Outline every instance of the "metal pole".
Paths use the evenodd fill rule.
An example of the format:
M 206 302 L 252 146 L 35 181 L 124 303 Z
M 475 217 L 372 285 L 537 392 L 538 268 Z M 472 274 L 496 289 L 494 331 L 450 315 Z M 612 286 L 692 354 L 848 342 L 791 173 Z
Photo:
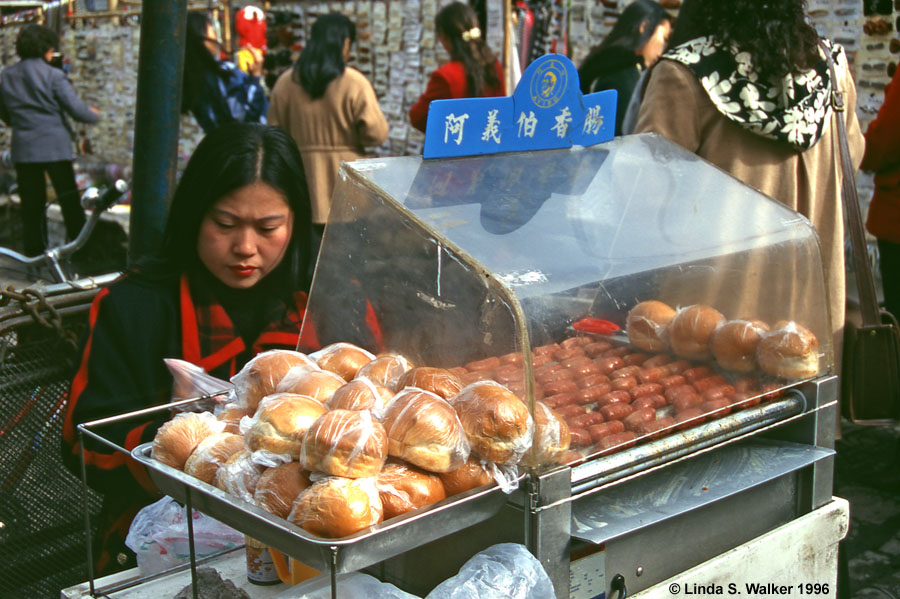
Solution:
M 156 251 L 161 241 L 165 225 L 168 201 L 175 185 L 187 8 L 187 0 L 157 0 L 144 3 L 142 12 L 133 161 L 132 201 L 130 219 L 129 246 L 129 265 Z

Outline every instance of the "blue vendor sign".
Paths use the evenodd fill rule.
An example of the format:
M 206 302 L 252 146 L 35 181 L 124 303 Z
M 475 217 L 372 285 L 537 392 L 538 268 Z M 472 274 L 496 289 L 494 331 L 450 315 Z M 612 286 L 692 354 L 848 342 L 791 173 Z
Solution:
M 563 55 L 547 54 L 531 62 L 511 97 L 471 98 L 433 101 L 429 106 L 424 151 L 424 158 L 441 158 L 518 151 L 564 148 L 574 145 L 588 146 L 611 140 L 614 134 L 617 91 L 609 90 L 584 95 L 580 92 L 578 74 L 572 62 Z

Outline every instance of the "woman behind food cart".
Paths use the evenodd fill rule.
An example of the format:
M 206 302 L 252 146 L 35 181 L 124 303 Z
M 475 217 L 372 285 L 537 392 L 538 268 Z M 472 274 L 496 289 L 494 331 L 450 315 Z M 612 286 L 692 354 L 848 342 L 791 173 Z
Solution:
M 219 60 L 220 46 L 213 26 L 206 14 L 198 12 L 188 13 L 187 21 L 181 110 L 183 114 L 191 113 L 204 132 L 208 133 L 218 126 L 230 122 L 265 122 L 268 103 L 260 78 L 262 71 L 262 60 L 247 64 L 248 74 L 229 61 Z
M 580 89 L 585 94 L 614 88 L 618 93 L 617 101 L 615 135 L 623 135 L 622 125 L 629 102 L 643 71 L 654 65 L 662 53 L 672 28 L 673 19 L 658 2 L 651 0 L 636 0 L 625 9 L 616 23 L 601 43 L 590 52 L 579 69 Z
M 344 15 L 332 13 L 321 16 L 313 25 L 309 39 L 294 67 L 281 75 L 273 87 L 268 118 L 270 124 L 281 127 L 288 131 L 299 149 L 307 175 L 311 201 L 315 240 L 313 251 L 317 250 L 319 241 L 330 211 L 332 196 L 341 162 L 365 157 L 365 148 L 379 145 L 387 139 L 389 125 L 381 110 L 372 85 L 359 71 L 346 65 L 355 36 L 355 25 Z
M 432 73 L 425 90 L 409 111 L 410 125 L 425 133 L 429 104 L 434 100 L 473 97 L 492 97 L 505 95 L 504 75 L 500 63 L 485 41 L 475 12 L 467 3 L 453 2 L 440 10 L 436 16 L 435 25 L 439 40 L 452 59 Z
M 822 39 L 836 65 L 837 87 L 844 93 L 846 109 L 842 112 L 831 110 L 832 81 L 818 35 L 806 18 L 804 0 L 736 0 L 725 3 L 715 0 L 686 0 L 682 10 L 692 18 L 679 17 L 672 38 L 685 41 L 666 52 L 651 73 L 638 118 L 636 133 L 656 131 L 808 218 L 819 234 L 834 338 L 835 364 L 839 364 L 845 305 L 843 235 L 840 189 L 841 165 L 837 142 L 836 118 L 845 118 L 853 164 L 860 165 L 864 144 L 856 114 L 856 90 L 842 46 Z M 780 285 L 754 290 L 773 304 L 792 286 L 785 281 Z
M 303 167 L 295 145 L 285 131 L 264 125 L 235 123 L 219 127 L 203 139 L 192 156 L 175 191 L 159 256 L 138 266 L 98 294 L 90 310 L 90 329 L 79 368 L 72 382 L 63 432 L 65 462 L 80 473 L 77 424 L 169 402 L 173 382 L 162 359 L 179 358 L 200 366 L 217 378 L 229 379 L 256 353 L 271 348 L 297 348 L 306 299 L 306 276 L 309 259 L 310 209 Z M 118 452 L 89 440 L 84 445 L 89 484 L 104 494 L 98 572 L 108 572 L 134 563 L 117 556 L 132 556 L 123 544 L 133 515 L 157 493 L 145 472 Z M 161 422 L 132 419 L 94 431 L 129 450 L 152 439 Z

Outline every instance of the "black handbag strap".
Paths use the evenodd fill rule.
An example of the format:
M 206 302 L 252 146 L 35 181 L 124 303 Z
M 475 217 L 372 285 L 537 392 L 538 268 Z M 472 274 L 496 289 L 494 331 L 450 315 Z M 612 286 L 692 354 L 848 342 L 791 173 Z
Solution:
M 847 218 L 848 232 L 851 243 L 852 255 L 858 290 L 862 326 L 873 326 L 881 323 L 880 312 L 873 275 L 869 261 L 864 227 L 857 193 L 855 173 L 851 160 L 845 121 L 845 92 L 840 90 L 834 63 L 829 48 L 820 41 L 820 45 L 825 55 L 832 82 L 832 105 L 837 123 L 840 154 L 842 169 L 842 199 Z

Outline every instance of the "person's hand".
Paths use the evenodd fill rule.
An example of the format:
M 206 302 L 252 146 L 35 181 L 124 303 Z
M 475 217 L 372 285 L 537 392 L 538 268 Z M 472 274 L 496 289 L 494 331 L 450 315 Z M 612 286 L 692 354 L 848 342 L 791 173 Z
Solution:
M 89 105 L 89 110 L 98 116 L 102 115 L 101 114 L 101 112 L 99 108 L 95 106 L 91 105 L 90 107 Z
M 248 65 L 248 71 L 250 75 L 257 76 L 261 76 L 263 69 L 263 56 L 262 51 L 256 48 L 250 47 L 248 48 L 254 60 Z

